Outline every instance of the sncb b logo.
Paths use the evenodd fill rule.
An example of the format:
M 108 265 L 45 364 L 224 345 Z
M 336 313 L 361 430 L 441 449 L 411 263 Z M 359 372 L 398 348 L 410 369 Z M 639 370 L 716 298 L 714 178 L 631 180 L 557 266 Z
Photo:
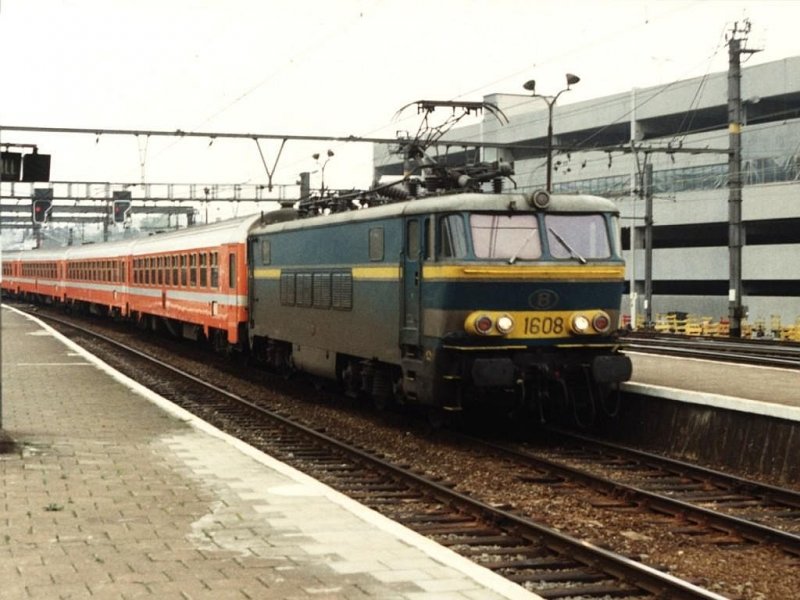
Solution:
M 547 289 L 535 290 L 529 297 L 528 302 L 530 307 L 535 309 L 542 310 L 550 309 L 554 307 L 558 304 L 559 298 L 558 294 L 552 290 Z

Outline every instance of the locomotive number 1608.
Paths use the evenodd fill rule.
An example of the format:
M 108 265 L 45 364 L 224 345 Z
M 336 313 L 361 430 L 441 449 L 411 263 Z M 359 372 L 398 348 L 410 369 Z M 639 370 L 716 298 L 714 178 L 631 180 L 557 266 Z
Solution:
M 563 316 L 549 316 L 525 316 L 523 323 L 523 333 L 525 337 L 561 337 L 566 333 L 567 329 L 566 321 Z

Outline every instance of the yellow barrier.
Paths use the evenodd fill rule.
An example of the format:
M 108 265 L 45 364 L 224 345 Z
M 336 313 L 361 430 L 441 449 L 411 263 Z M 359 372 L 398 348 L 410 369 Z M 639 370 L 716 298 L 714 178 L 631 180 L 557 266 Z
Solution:
M 707 315 L 701 316 L 682 313 L 657 313 L 651 326 L 657 333 L 671 333 L 695 336 L 726 337 L 730 335 L 730 322 L 725 318 L 721 318 L 716 322 L 713 317 Z M 768 328 L 765 318 L 758 318 L 752 324 L 745 319 L 741 320 L 741 338 L 753 338 L 772 337 L 777 340 L 800 342 L 800 317 L 797 317 L 793 325 L 782 325 L 780 315 L 770 315 Z M 637 315 L 636 324 L 637 329 L 645 328 L 644 315 Z M 627 324 L 631 318 L 624 315 L 623 319 Z

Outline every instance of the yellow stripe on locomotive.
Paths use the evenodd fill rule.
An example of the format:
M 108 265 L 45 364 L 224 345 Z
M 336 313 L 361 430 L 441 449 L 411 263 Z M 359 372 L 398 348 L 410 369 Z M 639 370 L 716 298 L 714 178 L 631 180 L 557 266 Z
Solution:
M 592 336 L 608 334 L 612 327 L 611 317 L 604 310 L 578 310 L 571 311 L 475 311 L 469 314 L 464 322 L 464 330 L 473 336 L 500 337 L 508 339 L 552 339 L 573 336 Z

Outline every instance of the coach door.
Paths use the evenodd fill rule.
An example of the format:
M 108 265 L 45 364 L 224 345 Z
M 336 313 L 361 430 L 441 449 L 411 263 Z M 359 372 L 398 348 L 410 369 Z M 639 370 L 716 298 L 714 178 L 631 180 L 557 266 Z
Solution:
M 238 321 L 240 307 L 239 290 L 240 286 L 239 284 L 240 278 L 238 257 L 239 247 L 236 245 L 230 245 L 226 247 L 225 257 L 226 263 L 226 276 L 225 287 L 227 292 L 226 303 L 229 309 L 231 317 L 229 323 Z
M 405 250 L 403 254 L 403 301 L 401 331 L 400 340 L 402 344 L 419 345 L 421 262 L 421 236 L 422 230 L 418 217 L 406 220 L 405 237 Z

